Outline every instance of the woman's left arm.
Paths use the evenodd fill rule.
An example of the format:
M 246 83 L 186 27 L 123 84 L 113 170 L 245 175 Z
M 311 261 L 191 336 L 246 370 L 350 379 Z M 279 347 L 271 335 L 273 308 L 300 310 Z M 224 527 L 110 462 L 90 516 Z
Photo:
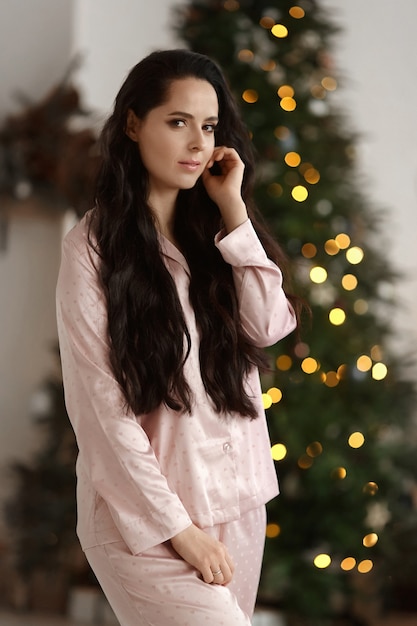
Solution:
M 252 342 L 259 347 L 271 346 L 294 330 L 297 324 L 293 309 L 282 288 L 282 274 L 278 266 L 269 259 L 249 219 L 247 220 L 224 237 L 220 232 L 216 237 L 215 242 L 225 261 L 232 266 L 242 325 L 245 332 Z

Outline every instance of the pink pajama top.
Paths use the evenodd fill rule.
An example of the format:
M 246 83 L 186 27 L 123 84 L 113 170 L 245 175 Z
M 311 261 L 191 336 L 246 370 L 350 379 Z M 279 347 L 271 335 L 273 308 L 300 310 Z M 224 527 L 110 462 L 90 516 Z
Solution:
M 195 397 L 192 414 L 180 414 L 162 405 L 149 414 L 137 416 L 128 410 L 121 390 L 113 375 L 109 360 L 106 303 L 96 270 L 99 260 L 87 240 L 87 221 L 85 217 L 64 239 L 61 265 L 57 288 L 57 316 L 66 404 L 79 448 L 77 471 L 78 535 L 83 549 L 123 539 L 133 554 L 137 554 L 174 536 L 193 522 L 202 528 L 238 519 L 242 514 L 265 503 L 278 494 L 278 487 L 262 401 L 258 371 L 254 367 L 245 383 L 258 408 L 259 417 L 253 420 L 236 415 L 220 416 L 215 411 L 202 383 L 199 364 L 199 335 L 193 310 L 189 300 L 189 271 L 185 258 L 173 244 L 161 235 L 161 248 L 164 261 L 175 282 L 192 341 L 191 352 L 185 364 L 185 375 Z M 295 329 L 295 317 L 282 289 L 282 276 L 278 267 L 268 258 L 249 220 L 227 235 L 218 233 L 214 242 L 226 262 L 232 266 L 243 328 L 252 342 L 261 347 L 272 345 Z

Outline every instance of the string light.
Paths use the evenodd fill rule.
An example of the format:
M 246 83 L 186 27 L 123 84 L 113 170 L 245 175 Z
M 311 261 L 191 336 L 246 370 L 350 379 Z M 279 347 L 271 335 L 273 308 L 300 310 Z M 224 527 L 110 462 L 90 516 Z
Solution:
M 347 474 L 347 470 L 343 467 L 340 467 L 333 469 L 331 473 L 331 477 L 334 479 L 343 480 L 346 478 Z
M 356 365 L 357 369 L 362 372 L 365 372 L 370 370 L 372 366 L 372 360 L 369 356 L 365 355 L 361 355 L 357 360 Z
M 275 23 L 275 21 L 272 17 L 266 16 L 265 16 L 261 18 L 259 22 L 260 26 L 268 30 L 271 30 Z
M 377 483 L 371 481 L 367 483 L 366 483 L 363 488 L 363 492 L 367 495 L 375 496 L 379 489 Z
M 303 360 L 301 364 L 301 368 L 304 372 L 308 374 L 312 374 L 318 371 L 320 367 L 318 362 L 313 358 L 312 357 L 308 357 Z
M 284 459 L 287 454 L 287 449 L 284 444 L 280 443 L 279 443 L 272 445 L 271 451 L 271 455 L 273 459 L 273 460 L 278 461 Z
M 350 237 L 347 234 L 343 233 L 339 233 L 335 238 L 335 240 L 340 249 L 347 249 L 350 245 L 351 241 Z
M 302 185 L 297 185 L 292 189 L 291 193 L 292 197 L 298 202 L 302 202 L 306 200 L 308 196 L 308 190 Z
M 356 565 L 356 559 L 352 557 L 347 557 L 342 560 L 342 561 L 340 565 L 341 569 L 345 571 L 350 571 L 354 569 Z
M 275 24 L 271 29 L 271 34 L 278 38 L 286 38 L 288 35 L 288 29 L 282 24 Z
M 305 12 L 303 8 L 299 6 L 294 6 L 290 8 L 289 11 L 290 16 L 294 18 L 295 19 L 301 19 L 305 16 Z
M 358 281 L 356 277 L 352 274 L 347 274 L 342 277 L 342 281 L 341 282 L 342 286 L 346 291 L 350 291 L 354 290 L 357 286 L 358 285 Z
M 375 546 L 379 539 L 377 534 L 375 533 L 370 533 L 363 537 L 363 544 L 364 546 L 369 548 Z
M 333 256 L 337 254 L 340 250 L 340 248 L 337 243 L 335 239 L 330 239 L 325 242 L 324 247 L 325 251 L 329 256 Z
M 375 380 L 383 380 L 387 375 L 388 371 L 387 366 L 383 363 L 376 363 L 372 368 L 372 378 Z
M 365 439 L 364 435 L 360 432 L 354 432 L 349 436 L 348 441 L 349 446 L 355 449 L 361 448 L 365 441 Z
M 313 442 L 307 446 L 306 451 L 308 455 L 309 456 L 313 458 L 317 457 L 318 456 L 323 453 L 323 448 L 320 442 L 316 441 Z
M 292 360 L 290 356 L 286 355 L 280 355 L 276 360 L 276 365 L 278 369 L 282 371 L 285 371 L 289 370 L 292 366 Z
M 335 91 L 337 88 L 337 81 L 332 77 L 327 76 L 322 79 L 321 84 L 326 91 Z
M 254 54 L 251 50 L 247 49 L 243 49 L 239 51 L 238 55 L 238 59 L 243 62 L 249 63 L 254 60 L 252 59 L 254 58 Z
M 373 563 L 371 560 L 365 559 L 367 560 L 364 560 L 359 563 L 357 568 L 359 573 L 367 573 L 371 571 L 373 567 Z
M 346 257 L 349 263 L 354 264 L 358 264 L 363 260 L 364 256 L 364 251 L 359 247 L 355 246 L 350 248 L 349 248 L 346 253 Z
M 326 554 L 320 554 L 315 557 L 313 562 L 316 567 L 320 569 L 324 569 L 328 567 L 331 563 L 331 559 L 330 555 Z
M 285 85 L 281 85 L 277 91 L 277 93 L 280 98 L 284 98 L 287 97 L 292 98 L 294 95 L 294 89 L 290 85 L 284 84 Z
M 319 284 L 324 283 L 327 279 L 328 274 L 327 273 L 326 269 L 320 266 L 315 266 L 317 267 L 313 267 L 310 271 L 310 278 L 313 283 Z
M 257 102 L 257 101 L 259 97 L 257 91 L 253 89 L 246 89 L 242 94 L 242 99 L 246 102 L 251 104 Z
M 268 523 L 266 529 L 266 536 L 269 538 L 275 538 L 279 536 L 281 532 L 281 529 L 279 525 L 275 523 Z
M 329 319 L 330 323 L 336 326 L 342 325 L 345 322 L 346 318 L 346 314 L 341 308 L 335 307 L 329 313 Z
M 302 246 L 301 252 L 304 257 L 309 259 L 314 257 L 317 253 L 317 249 L 315 245 L 311 243 L 307 243 Z
M 279 403 L 281 400 L 283 395 L 281 390 L 275 387 L 271 387 L 273 388 L 268 389 L 267 393 L 270 397 L 271 399 L 273 404 Z
M 291 167 L 298 167 L 301 161 L 301 156 L 296 152 L 289 152 L 284 156 L 284 160 L 287 165 Z
M 295 99 L 292 97 L 285 97 L 281 99 L 280 104 L 281 108 L 286 111 L 289 112 L 294 111 L 297 105 Z

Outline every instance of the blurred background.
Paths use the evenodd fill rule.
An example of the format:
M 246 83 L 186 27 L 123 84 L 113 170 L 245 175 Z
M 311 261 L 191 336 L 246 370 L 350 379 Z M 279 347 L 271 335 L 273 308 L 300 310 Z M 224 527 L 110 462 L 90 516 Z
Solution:
M 282 344 L 272 354 L 277 371 L 264 381 L 265 401 L 283 494 L 270 508 L 264 573 L 259 596 L 258 624 L 342 625 L 417 624 L 416 541 L 415 404 L 417 325 L 417 126 L 415 122 L 417 60 L 414 34 L 417 6 L 414 0 L 403 0 L 395 4 L 373 0 L 269 0 L 201 0 L 197 2 L 118 0 L 0 0 L 0 347 L 0 606 L 4 607 L 4 624 L 32 624 L 30 615 L 47 615 L 39 623 L 63 623 L 65 614 L 75 623 L 114 623 L 74 538 L 74 442 L 65 416 L 57 355 L 54 293 L 63 234 L 91 204 L 91 183 L 97 161 L 95 139 L 127 72 L 142 57 L 154 49 L 187 46 L 219 60 L 239 101 L 259 155 L 258 203 L 294 263 L 296 288 L 312 303 L 313 321 L 297 344 Z

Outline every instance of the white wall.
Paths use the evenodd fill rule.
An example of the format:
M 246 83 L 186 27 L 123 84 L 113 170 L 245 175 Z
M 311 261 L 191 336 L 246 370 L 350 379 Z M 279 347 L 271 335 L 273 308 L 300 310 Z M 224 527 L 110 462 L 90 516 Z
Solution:
M 381 207 L 379 221 L 384 219 L 383 229 L 389 245 L 384 247 L 384 252 L 394 267 L 400 271 L 402 278 L 394 286 L 393 293 L 399 299 L 393 322 L 398 330 L 394 346 L 400 352 L 417 353 L 417 125 L 416 117 L 417 97 L 417 62 L 415 24 L 417 20 L 417 1 L 403 0 L 393 3 L 383 0 L 321 0 L 323 7 L 329 7 L 343 30 L 335 39 L 335 61 L 344 79 L 338 97 L 351 121 L 352 129 L 361 135 L 357 145 L 358 165 L 364 177 L 364 190 L 376 207 Z M 382 214 L 386 209 L 386 221 Z

